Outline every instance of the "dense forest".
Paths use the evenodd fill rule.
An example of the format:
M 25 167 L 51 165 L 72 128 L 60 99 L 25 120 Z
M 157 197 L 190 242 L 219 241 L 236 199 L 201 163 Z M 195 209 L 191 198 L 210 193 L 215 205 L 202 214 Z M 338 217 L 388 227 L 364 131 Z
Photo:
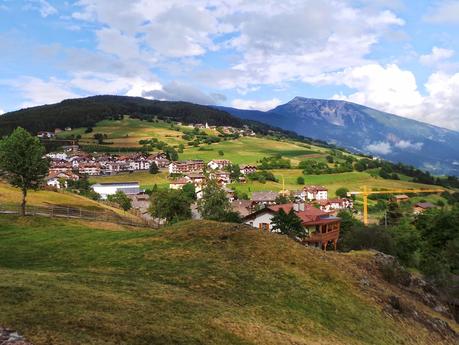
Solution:
M 18 126 L 22 127 L 33 133 L 40 131 L 53 131 L 57 128 L 73 127 L 91 127 L 101 120 L 115 118 L 127 114 L 139 118 L 147 120 L 151 118 L 169 119 L 186 123 L 208 123 L 209 125 L 232 126 L 240 128 L 244 125 L 244 121 L 223 111 L 200 105 L 184 102 L 174 102 L 151 100 L 139 97 L 117 96 L 111 96 L 107 95 L 65 100 L 59 103 L 28 108 L 8 113 L 0 117 L 0 135 L 4 135 L 9 133 Z

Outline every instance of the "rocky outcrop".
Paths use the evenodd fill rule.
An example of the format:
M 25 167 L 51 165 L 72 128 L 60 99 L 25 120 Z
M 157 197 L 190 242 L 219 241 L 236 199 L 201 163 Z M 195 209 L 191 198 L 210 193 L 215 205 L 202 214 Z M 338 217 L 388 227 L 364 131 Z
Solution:
M 22 336 L 16 331 L 8 328 L 4 328 L 0 326 L 0 345 L 31 345 L 33 344 L 25 340 L 23 336 Z

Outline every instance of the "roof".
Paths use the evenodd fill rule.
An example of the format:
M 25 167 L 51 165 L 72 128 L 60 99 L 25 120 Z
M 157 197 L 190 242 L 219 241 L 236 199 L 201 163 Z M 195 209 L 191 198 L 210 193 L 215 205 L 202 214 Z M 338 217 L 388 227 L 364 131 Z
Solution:
M 403 195 L 395 195 L 394 198 L 399 199 L 403 199 L 410 198 L 406 195 L 402 194 Z
M 117 188 L 116 192 L 120 191 L 127 195 L 131 194 L 138 194 L 143 192 L 144 191 L 139 188 Z
M 93 187 L 97 186 L 98 187 L 122 187 L 126 186 L 133 187 L 139 186 L 139 183 L 137 182 L 121 182 L 117 183 L 98 183 L 93 185 Z
M 431 208 L 435 208 L 436 206 L 429 202 L 419 202 L 414 205 L 415 207 L 419 207 L 424 209 Z
M 328 189 L 326 187 L 322 186 L 311 185 L 309 186 L 305 186 L 304 189 L 306 191 L 313 192 L 324 191 L 328 191 Z
M 306 226 L 309 225 L 315 225 L 331 223 L 335 222 L 340 220 L 340 218 L 330 216 L 328 213 L 309 205 L 305 205 L 304 211 L 298 211 L 294 213 L 302 220 L 302 224 Z M 290 204 L 285 204 L 270 206 L 257 211 L 250 214 L 245 217 L 245 219 L 249 219 L 257 216 L 262 213 L 269 213 L 276 214 L 282 208 L 287 214 L 293 207 L 293 203 L 288 203 Z
M 260 192 L 252 192 L 252 200 L 255 201 L 273 201 L 277 198 L 279 194 L 277 192 L 269 191 L 262 191 Z

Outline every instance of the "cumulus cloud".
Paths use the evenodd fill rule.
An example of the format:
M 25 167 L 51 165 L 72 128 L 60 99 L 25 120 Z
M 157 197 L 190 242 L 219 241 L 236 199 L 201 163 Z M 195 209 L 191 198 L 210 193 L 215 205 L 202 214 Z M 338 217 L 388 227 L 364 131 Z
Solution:
M 454 55 L 454 50 L 443 48 L 439 48 L 435 46 L 434 46 L 430 54 L 421 55 L 419 59 L 419 60 L 421 64 L 429 66 L 434 65 L 441 61 L 446 60 L 450 58 Z
M 280 99 L 276 98 L 271 98 L 273 99 L 265 100 L 254 100 L 238 99 L 234 99 L 231 103 L 233 107 L 241 109 L 255 110 L 259 110 L 264 111 L 270 110 L 281 104 L 281 103 Z
M 391 113 L 404 114 L 411 113 L 415 114 L 422 102 L 422 96 L 418 90 L 416 80 L 414 74 L 409 71 L 400 69 L 397 65 L 391 64 L 384 66 L 377 64 L 370 64 L 353 68 L 348 68 L 341 72 L 327 75 L 314 79 L 319 83 L 326 83 L 341 84 L 358 91 L 348 95 L 336 94 L 331 98 L 345 100 L 384 110 Z
M 213 93 L 208 94 L 192 86 L 182 83 L 175 81 L 165 85 L 161 89 L 148 91 L 144 91 L 142 94 L 143 97 L 147 97 L 161 100 L 176 101 L 186 101 L 199 104 L 209 105 L 213 105 L 218 104 L 226 100 L 226 98 L 223 94 Z
M 392 152 L 392 150 L 391 146 L 389 142 L 377 142 L 369 145 L 365 148 L 371 153 L 384 155 L 388 154 Z
M 25 8 L 29 10 L 35 10 L 39 12 L 41 16 L 45 18 L 51 15 L 57 14 L 57 9 L 51 5 L 48 1 L 44 0 L 28 0 L 26 5 Z
M 50 80 L 43 80 L 33 77 L 23 77 L 18 80 L 13 81 L 13 82 L 23 95 L 25 101 L 22 105 L 22 107 L 29 107 L 39 105 L 59 102 L 65 99 L 79 97 L 79 94 L 73 92 L 66 81 L 53 78 L 48 79 Z
M 400 140 L 394 144 L 394 146 L 400 149 L 404 150 L 408 149 L 409 150 L 413 150 L 418 151 L 422 149 L 423 145 L 423 143 L 421 142 L 414 142 L 414 143 L 408 140 Z
M 335 94 L 332 98 L 354 102 L 388 112 L 455 130 L 459 130 L 459 114 L 457 110 L 459 106 L 459 73 L 451 74 L 441 71 L 431 74 L 424 86 L 426 90 L 426 95 L 420 93 L 415 76 L 411 71 L 404 70 L 394 64 L 383 66 L 379 64 L 370 64 L 347 69 L 340 72 L 324 74 L 310 79 L 310 83 L 344 85 L 356 91 L 348 94 Z

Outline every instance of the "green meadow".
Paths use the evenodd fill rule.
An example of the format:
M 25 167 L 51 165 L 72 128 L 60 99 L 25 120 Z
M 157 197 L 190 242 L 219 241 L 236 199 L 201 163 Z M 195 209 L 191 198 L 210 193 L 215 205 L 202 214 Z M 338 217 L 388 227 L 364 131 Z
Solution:
M 369 344 L 377 345 L 452 344 L 448 339 L 441 338 L 409 318 L 401 322 L 384 312 L 382 301 L 397 290 L 375 276 L 372 280 L 372 294 L 361 288 L 358 281 L 368 274 L 363 266 L 372 262 L 371 254 L 365 252 L 348 254 L 326 253 L 304 247 L 283 236 L 258 232 L 245 226 L 210 222 L 185 222 L 158 230 L 130 230 L 113 224 L 76 222 L 42 218 L 20 218 L 0 215 L 0 325 L 17 329 L 35 345 L 56 344 L 133 344 L 137 345 L 168 344 Z

